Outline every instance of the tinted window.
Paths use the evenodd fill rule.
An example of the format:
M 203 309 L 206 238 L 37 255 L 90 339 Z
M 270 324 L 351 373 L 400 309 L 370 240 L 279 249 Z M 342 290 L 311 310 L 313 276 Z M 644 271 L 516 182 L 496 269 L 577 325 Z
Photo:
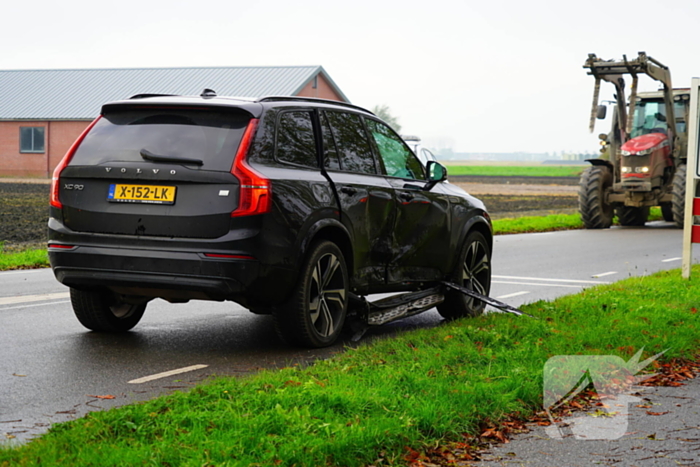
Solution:
M 311 113 L 303 111 L 283 112 L 279 120 L 277 135 L 276 155 L 278 160 L 304 166 L 314 167 L 318 167 L 315 141 L 314 137 Z
M 339 158 L 336 146 L 333 138 L 328 120 L 325 114 L 321 114 L 321 128 L 323 140 L 324 152 L 324 164 L 325 168 L 333 170 L 340 170 L 340 165 Z
M 341 169 L 345 171 L 363 173 L 376 174 L 376 169 L 369 141 L 359 116 L 354 114 L 335 112 L 326 112 L 339 155 Z
M 367 124 L 376 144 L 387 175 L 394 177 L 398 177 L 408 179 L 425 179 L 422 165 L 413 153 L 400 138 L 387 126 L 379 122 L 367 119 Z
M 144 162 L 140 153 L 143 148 L 156 155 L 178 158 L 198 159 L 203 161 L 202 170 L 213 170 L 230 171 L 233 159 L 250 116 L 246 114 L 235 112 L 217 112 L 203 110 L 134 108 L 125 110 L 116 110 L 105 113 L 82 142 L 70 165 L 95 165 L 103 163 L 121 161 Z

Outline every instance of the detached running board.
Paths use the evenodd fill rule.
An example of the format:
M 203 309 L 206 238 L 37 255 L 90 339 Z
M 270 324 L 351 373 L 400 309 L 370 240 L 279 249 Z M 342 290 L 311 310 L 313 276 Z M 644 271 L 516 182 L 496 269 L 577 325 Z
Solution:
M 359 341 L 365 333 L 369 327 L 382 325 L 390 322 L 419 314 L 443 302 L 445 298 L 445 287 L 460 292 L 504 312 L 522 316 L 535 317 L 504 303 L 453 283 L 441 282 L 441 285 L 428 289 L 416 292 L 411 292 L 393 296 L 373 302 L 369 302 L 362 297 L 353 296 L 354 301 L 359 302 L 361 319 L 353 323 L 354 330 L 353 341 Z
M 386 323 L 418 314 L 431 308 L 444 301 L 443 288 L 439 286 L 432 288 L 417 292 L 412 292 L 386 298 L 373 302 L 367 302 L 369 308 L 367 316 L 367 324 L 371 326 L 381 325 Z

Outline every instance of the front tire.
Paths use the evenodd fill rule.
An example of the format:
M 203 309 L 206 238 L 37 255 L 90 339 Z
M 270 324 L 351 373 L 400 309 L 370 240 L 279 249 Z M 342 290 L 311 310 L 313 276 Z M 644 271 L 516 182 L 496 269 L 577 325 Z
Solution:
M 649 216 L 649 207 L 647 206 L 641 207 L 619 206 L 616 211 L 620 225 L 625 226 L 644 226 Z
M 579 211 L 583 224 L 586 229 L 598 229 L 609 228 L 612 224 L 614 212 L 613 206 L 605 202 L 605 192 L 608 187 L 612 186 L 613 177 L 610 169 L 605 166 L 590 166 L 583 173 L 580 180 L 579 195 Z
M 483 235 L 477 231 L 473 231 L 466 238 L 460 257 L 460 261 L 452 279 L 456 284 L 484 295 L 488 295 L 490 290 L 491 276 L 491 255 L 489 245 Z M 445 294 L 445 300 L 436 307 L 442 317 L 449 320 L 464 317 L 474 317 L 482 314 L 485 308 L 485 303 L 454 290 L 448 290 Z
M 278 334 L 285 342 L 311 348 L 318 348 L 332 345 L 340 335 L 347 315 L 349 279 L 345 260 L 341 251 L 333 242 L 321 241 L 313 244 L 300 272 L 299 281 L 289 300 L 285 305 L 274 311 L 275 326 Z
M 91 330 L 99 332 L 125 332 L 133 328 L 141 319 L 145 311 L 146 303 L 136 304 L 130 304 L 123 301 L 110 291 L 89 291 L 70 288 L 70 295 L 73 309 L 76 316 L 82 325 Z
M 674 175 L 672 183 L 672 203 L 673 221 L 679 229 L 684 227 L 685 209 L 686 181 L 687 171 L 687 167 L 684 163 L 678 166 L 678 167 Z

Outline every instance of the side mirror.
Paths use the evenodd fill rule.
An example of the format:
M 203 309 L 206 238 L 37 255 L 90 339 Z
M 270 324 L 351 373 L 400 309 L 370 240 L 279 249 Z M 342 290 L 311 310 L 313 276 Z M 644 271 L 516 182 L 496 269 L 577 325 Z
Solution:
M 607 107 L 604 105 L 598 105 L 596 114 L 596 118 L 599 119 L 605 119 L 607 111 Z
M 431 189 L 438 183 L 443 181 L 447 179 L 447 169 L 443 165 L 436 161 L 427 161 L 426 169 L 427 173 L 427 182 L 428 182 L 424 188 L 427 191 Z

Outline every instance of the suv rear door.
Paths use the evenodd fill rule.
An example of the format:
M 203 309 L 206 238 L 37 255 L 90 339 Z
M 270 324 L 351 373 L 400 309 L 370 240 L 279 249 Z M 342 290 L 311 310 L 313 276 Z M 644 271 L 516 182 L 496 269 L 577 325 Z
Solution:
M 396 212 L 394 190 L 384 177 L 378 173 L 377 163 L 374 159 L 369 138 L 359 115 L 350 112 L 322 111 L 320 117 L 324 150 L 324 168 L 335 186 L 341 210 L 341 220 L 351 233 L 354 249 L 354 264 L 353 287 L 363 287 L 373 284 L 385 284 L 387 266 L 392 256 L 391 247 L 391 238 Z

